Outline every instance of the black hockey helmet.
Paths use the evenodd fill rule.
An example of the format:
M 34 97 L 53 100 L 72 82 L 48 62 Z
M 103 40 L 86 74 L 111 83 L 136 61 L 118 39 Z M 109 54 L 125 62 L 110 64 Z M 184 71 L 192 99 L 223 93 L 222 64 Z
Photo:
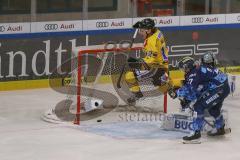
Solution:
M 216 59 L 214 54 L 210 51 L 206 52 L 203 56 L 201 60 L 202 64 L 206 65 L 210 65 L 214 67 L 216 63 Z
M 185 57 L 178 62 L 178 67 L 179 69 L 184 71 L 185 72 L 189 70 L 189 71 L 193 69 L 195 66 L 195 60 L 193 58 L 189 57 Z
M 155 24 L 154 20 L 149 18 L 146 18 L 142 20 L 137 22 L 133 25 L 133 28 L 148 29 L 154 29 L 155 28 Z

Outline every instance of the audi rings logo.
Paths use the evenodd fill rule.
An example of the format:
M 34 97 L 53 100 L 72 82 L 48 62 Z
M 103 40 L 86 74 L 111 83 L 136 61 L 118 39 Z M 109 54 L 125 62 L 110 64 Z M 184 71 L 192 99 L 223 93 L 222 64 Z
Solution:
M 192 23 L 203 23 L 204 20 L 203 17 L 194 17 L 196 18 L 192 18 Z
M 109 22 L 96 22 L 96 27 L 99 28 L 105 28 L 109 26 Z
M 4 26 L 0 26 L 0 32 L 4 32 L 5 31 L 5 27 Z
M 58 25 L 56 24 L 46 24 L 44 27 L 45 30 L 57 30 L 58 29 Z

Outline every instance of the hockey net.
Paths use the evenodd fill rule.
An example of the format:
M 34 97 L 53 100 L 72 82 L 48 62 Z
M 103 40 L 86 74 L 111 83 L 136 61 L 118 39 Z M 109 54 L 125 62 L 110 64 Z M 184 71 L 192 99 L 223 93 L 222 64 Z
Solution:
M 77 50 L 73 51 L 71 62 L 71 76 L 69 79 L 69 84 L 65 84 L 66 94 L 67 98 L 59 109 L 52 110 L 57 117 L 61 117 L 59 121 L 74 121 L 75 124 L 80 124 L 80 121 L 86 121 L 103 115 L 112 111 L 117 112 L 131 111 L 132 112 L 152 112 L 150 113 L 162 112 L 167 113 L 167 96 L 160 92 L 158 86 L 154 86 L 150 80 L 148 80 L 138 83 L 144 96 L 135 102 L 137 103 L 133 105 L 128 104 L 127 99 L 133 94 L 129 91 L 129 87 L 125 80 L 125 73 L 131 69 L 126 65 L 126 63 L 129 56 L 139 58 L 145 56 L 142 50 L 142 44 L 134 43 L 130 49 L 129 43 L 123 44 L 108 43 L 108 44 L 81 47 Z M 62 113 L 67 112 L 71 113 L 69 117 Z M 124 65 L 126 66 L 121 77 L 121 73 Z M 121 88 L 116 85 L 120 82 Z

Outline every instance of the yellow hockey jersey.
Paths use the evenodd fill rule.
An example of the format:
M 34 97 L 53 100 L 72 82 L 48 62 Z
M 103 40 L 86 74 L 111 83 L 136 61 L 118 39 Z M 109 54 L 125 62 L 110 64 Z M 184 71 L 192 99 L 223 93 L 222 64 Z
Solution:
M 143 59 L 150 67 L 159 68 L 163 68 L 168 69 L 168 49 L 167 49 L 164 37 L 160 30 L 157 30 L 155 33 L 146 39 L 145 39 L 143 51 L 147 54 L 146 55 Z

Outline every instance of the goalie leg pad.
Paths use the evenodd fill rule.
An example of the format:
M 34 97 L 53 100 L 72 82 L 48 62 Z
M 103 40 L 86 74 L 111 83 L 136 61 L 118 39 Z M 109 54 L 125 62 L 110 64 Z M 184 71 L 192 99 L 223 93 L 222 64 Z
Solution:
M 135 76 L 134 72 L 130 71 L 126 73 L 125 76 L 126 83 L 128 84 L 129 88 L 130 91 L 133 92 L 139 92 L 140 91 L 140 87 L 138 83 L 138 81 Z
M 138 81 L 137 80 L 134 73 L 135 72 L 129 71 L 125 74 L 125 79 L 127 83 L 134 84 Z

